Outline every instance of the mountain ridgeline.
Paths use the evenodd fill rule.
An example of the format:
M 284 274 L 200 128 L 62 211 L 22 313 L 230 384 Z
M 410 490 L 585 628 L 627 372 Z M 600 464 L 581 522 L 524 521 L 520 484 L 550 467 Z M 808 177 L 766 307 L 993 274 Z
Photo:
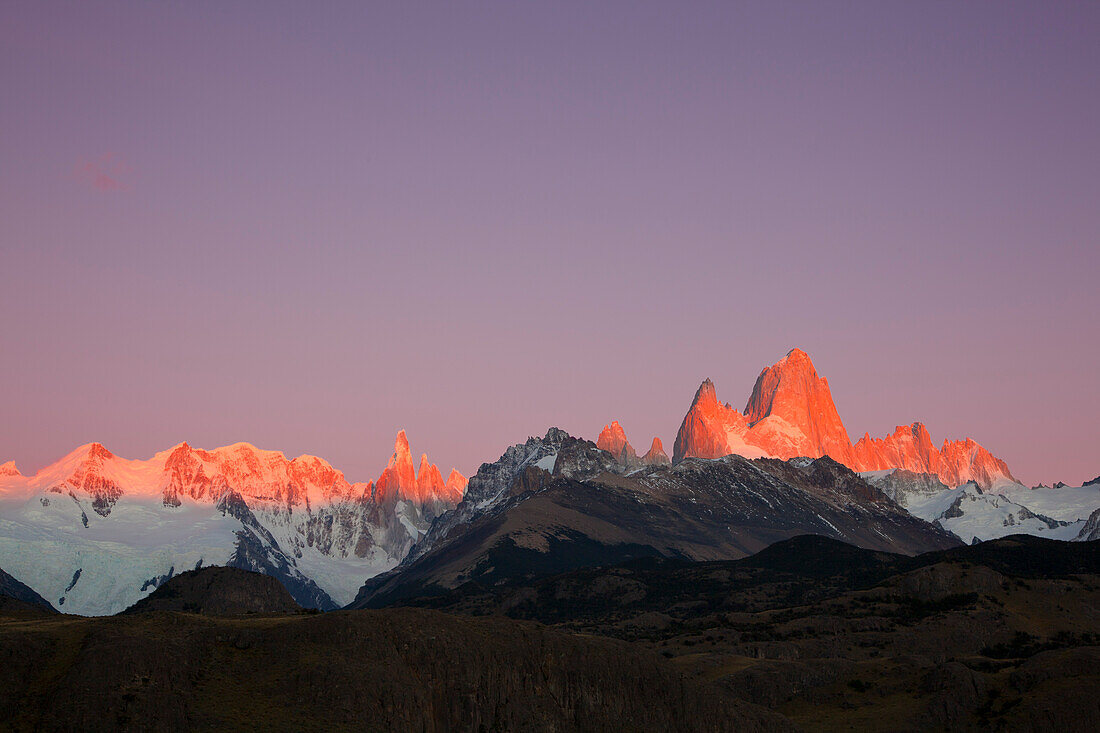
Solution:
M 120 458 L 99 443 L 87 444 L 31 476 L 23 476 L 10 461 L 0 472 L 0 562 L 63 611 L 87 614 L 115 613 L 129 606 L 178 573 L 207 565 L 226 565 L 276 576 L 302 606 L 330 610 L 349 602 L 365 579 L 398 563 L 438 517 L 461 501 L 467 479 L 454 470 L 446 481 L 424 454 L 416 471 L 406 434 L 400 431 L 388 464 L 376 482 L 352 483 L 325 460 L 309 455 L 292 458 L 243 443 L 207 451 L 183 443 L 143 461 Z
M 352 482 L 323 458 L 306 455 L 293 459 L 243 442 L 207 451 L 182 443 L 147 460 L 125 460 L 97 442 L 85 445 L 32 475 L 25 477 L 11 461 L 0 465 L 0 564 L 59 611 L 93 615 L 118 613 L 185 571 L 223 565 L 276 577 L 301 607 L 323 610 L 388 603 L 400 598 L 450 591 L 466 583 L 487 584 L 646 557 L 708 561 L 737 559 L 799 534 L 818 534 L 876 550 L 910 554 L 1022 532 L 1065 541 L 1100 538 L 1100 484 L 1025 488 L 1017 482 L 1004 462 L 969 438 L 936 446 L 922 423 L 903 426 L 880 440 L 866 436 L 852 444 L 829 390 L 807 354 L 797 349 L 760 373 L 742 412 L 720 402 L 709 378 L 700 385 L 679 429 L 670 459 L 659 437 L 639 456 L 618 420 L 605 425 L 594 444 L 556 429 L 512 447 L 469 480 L 453 469 L 446 479 L 424 453 L 416 463 L 404 430 L 398 433 L 388 464 L 375 481 Z
M 866 435 L 853 445 L 831 397 L 827 379 L 819 377 L 808 354 L 795 348 L 781 360 L 760 372 L 743 413 L 718 401 L 715 385 L 707 378 L 699 388 L 677 434 L 673 458 L 674 463 L 689 457 L 716 458 L 733 453 L 751 457 L 791 458 L 828 456 L 858 472 L 898 469 L 935 475 L 951 487 L 974 480 L 984 490 L 1006 483 L 1017 483 L 1006 464 L 970 438 L 959 441 L 945 441 L 937 450 L 922 422 L 896 428 L 895 432 L 879 440 Z
M 434 522 L 430 531 L 397 568 L 367 581 L 351 607 L 381 606 L 406 598 L 444 593 L 469 583 L 483 586 L 644 557 L 702 560 L 736 559 L 757 552 L 775 542 L 804 534 L 818 534 L 876 550 L 912 554 L 959 545 L 956 536 L 915 517 L 849 469 L 828 457 L 813 459 L 748 459 L 734 455 L 712 460 L 688 459 L 675 464 L 625 465 L 594 444 L 551 428 L 544 437 L 511 447 L 496 463 L 484 464 L 470 481 L 464 501 Z

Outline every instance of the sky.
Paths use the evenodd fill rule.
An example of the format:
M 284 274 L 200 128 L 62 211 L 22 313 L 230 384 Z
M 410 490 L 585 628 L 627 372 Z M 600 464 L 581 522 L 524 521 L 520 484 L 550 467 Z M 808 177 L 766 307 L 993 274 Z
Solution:
M 0 454 L 29 473 L 92 440 L 125 457 L 144 458 L 184 440 L 206 449 L 242 440 L 287 453 L 322 455 L 354 480 L 374 479 L 386 464 L 397 429 L 406 428 L 414 453 L 470 474 L 509 446 L 555 425 L 593 440 L 605 423 L 618 418 L 640 453 L 659 435 L 668 451 L 700 380 L 713 378 L 720 399 L 742 409 L 758 372 L 796 346 L 811 354 L 853 439 L 921 419 L 936 442 L 970 435 L 1004 460 L 1024 483 L 1081 482 L 1100 474 L 1100 5 L 1081 3 L 770 2 L 554 3 L 4 2 L 0 14 Z

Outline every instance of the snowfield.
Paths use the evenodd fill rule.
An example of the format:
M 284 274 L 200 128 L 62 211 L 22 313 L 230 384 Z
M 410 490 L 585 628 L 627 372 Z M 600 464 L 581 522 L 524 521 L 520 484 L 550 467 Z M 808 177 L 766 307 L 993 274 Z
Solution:
M 984 492 L 975 483 L 929 492 L 924 485 L 898 488 L 895 500 L 913 515 L 937 524 L 957 535 L 963 542 L 985 541 L 1013 534 L 1028 534 L 1066 541 L 1077 539 L 1089 516 L 1100 507 L 1100 487 L 1094 486 L 1030 489 L 1014 482 L 999 482 Z M 881 487 L 896 471 L 876 471 L 860 474 L 870 482 Z
M 154 590 L 164 577 L 202 565 L 223 565 L 232 554 L 241 522 L 218 512 L 213 505 L 192 503 L 173 508 L 165 507 L 161 501 L 142 497 L 118 503 L 109 517 L 102 517 L 69 495 L 41 492 L 28 499 L 0 499 L 0 567 L 21 580 L 64 612 L 85 615 L 115 614 Z

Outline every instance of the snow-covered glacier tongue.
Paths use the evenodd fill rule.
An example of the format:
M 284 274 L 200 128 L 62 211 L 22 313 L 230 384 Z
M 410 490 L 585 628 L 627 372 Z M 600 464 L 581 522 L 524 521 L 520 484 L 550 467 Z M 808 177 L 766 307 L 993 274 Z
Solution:
M 9 462 L 0 473 L 0 566 L 65 612 L 88 615 L 113 614 L 128 607 L 177 573 L 208 565 L 230 565 L 276 576 L 302 606 L 332 610 L 350 601 L 365 580 L 396 565 L 426 533 L 436 515 L 454 507 L 465 488 L 465 478 L 455 470 L 444 484 L 436 467 L 422 458 L 422 478 L 383 474 L 384 496 L 376 492 L 376 482 L 350 483 L 325 460 L 310 455 L 288 460 L 281 452 L 260 450 L 244 442 L 206 452 L 184 443 L 145 460 L 124 460 L 97 443 L 85 445 L 31 476 L 24 476 Z M 390 467 L 412 462 L 403 430 L 398 437 Z

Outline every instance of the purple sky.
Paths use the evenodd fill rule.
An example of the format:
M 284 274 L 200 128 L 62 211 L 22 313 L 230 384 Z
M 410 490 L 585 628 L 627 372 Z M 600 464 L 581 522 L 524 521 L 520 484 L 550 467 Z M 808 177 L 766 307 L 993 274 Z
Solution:
M 416 453 L 469 473 L 510 445 L 553 424 L 593 439 L 604 423 L 617 418 L 641 452 L 656 433 L 668 448 L 700 380 L 710 375 L 722 400 L 742 409 L 758 371 L 798 345 L 827 377 L 851 438 L 922 419 L 936 440 L 972 435 L 1028 482 L 1086 481 L 1100 470 L 1100 5 L 1063 3 L 767 3 L 323 3 L 91 3 L 5 2 L 0 9 L 0 454 L 29 472 L 92 439 L 127 457 L 145 457 L 185 439 L 204 448 L 244 440 L 290 454 L 321 454 L 355 481 L 376 478 L 403 426 Z

